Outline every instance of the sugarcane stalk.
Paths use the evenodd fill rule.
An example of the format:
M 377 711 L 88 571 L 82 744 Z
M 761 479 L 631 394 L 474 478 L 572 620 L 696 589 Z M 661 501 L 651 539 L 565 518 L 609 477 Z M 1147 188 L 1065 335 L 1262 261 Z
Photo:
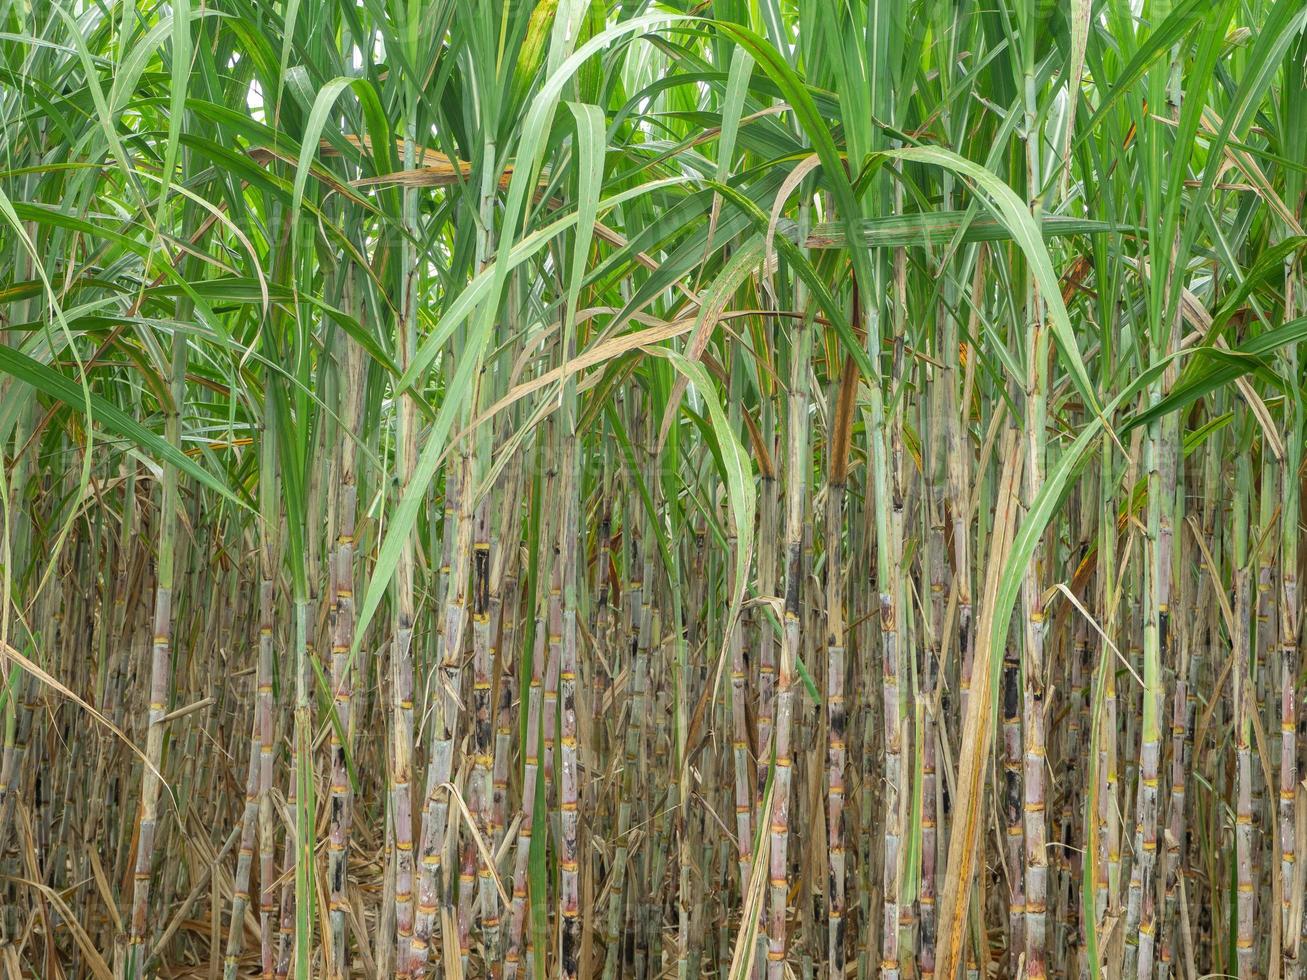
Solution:
M 344 350 L 341 391 L 342 417 L 346 423 L 340 435 L 335 552 L 331 564 L 334 595 L 331 650 L 331 682 L 334 717 L 329 736 L 330 779 L 330 823 L 328 841 L 328 873 L 333 962 L 331 968 L 336 976 L 348 976 L 346 917 L 349 910 L 347 883 L 353 796 L 347 764 L 346 742 L 352 726 L 353 696 L 349 651 L 354 631 L 354 563 L 357 499 L 357 481 L 353 434 L 361 428 L 361 392 L 363 384 L 363 360 L 356 345 L 342 339 Z
M 1255 559 L 1251 541 L 1250 516 L 1252 487 L 1251 462 L 1246 454 L 1236 460 L 1236 497 L 1234 505 L 1234 616 L 1232 641 L 1234 665 L 1231 681 L 1236 768 L 1235 845 L 1236 919 L 1235 953 L 1240 976 L 1251 977 L 1255 974 L 1256 899 L 1254 879 L 1253 798 L 1253 774 L 1251 744 L 1251 645 L 1252 563 Z
M 167 466 L 163 471 L 160 510 L 160 521 L 148 706 L 147 736 L 138 827 L 137 851 L 134 871 L 126 968 L 127 980 L 137 980 L 143 976 L 147 924 L 162 780 L 165 716 L 169 707 L 172 663 L 172 611 L 177 515 L 179 504 L 177 470 Z M 171 374 L 165 420 L 165 436 L 175 448 L 181 443 L 181 412 L 184 401 L 188 343 L 184 333 L 175 332 L 172 339 Z
M 630 536 L 629 566 L 631 577 L 626 592 L 630 628 L 628 642 L 631 659 L 629 714 L 626 731 L 612 883 L 609 898 L 606 939 L 607 943 L 603 973 L 604 980 L 612 980 L 625 953 L 623 938 L 619 930 L 627 884 L 633 804 L 640 767 L 639 756 L 647 713 L 648 662 L 651 633 L 652 555 L 646 544 L 650 529 L 646 518 L 643 533 Z
M 448 687 L 452 686 L 451 673 L 457 676 L 455 665 L 461 656 L 466 613 L 467 582 L 471 561 L 470 460 L 463 456 L 446 479 L 446 533 L 451 543 L 451 568 L 443 618 L 443 628 L 438 637 L 435 681 L 438 686 L 431 696 L 427 786 L 421 824 L 418 894 L 418 905 L 412 941 L 412 958 L 426 969 L 432 933 L 439 908 L 447 903 L 451 885 L 444 869 L 445 838 L 449 801 L 442 787 L 449 781 L 452 771 L 456 717 Z M 454 511 L 452 522 L 447 518 L 451 507 Z
M 845 665 L 842 565 L 840 534 L 843 522 L 844 473 L 828 482 L 826 563 L 826 598 L 827 668 L 826 691 L 827 753 L 827 834 L 829 858 L 827 955 L 831 980 L 843 980 L 845 965 L 845 870 L 844 819 L 846 732 L 847 718 L 844 689 Z
M 237 867 L 233 883 L 233 896 L 224 966 L 224 980 L 234 980 L 237 974 L 239 956 L 242 950 L 245 927 L 244 919 L 249 903 L 249 884 L 257 838 L 257 821 L 259 806 L 261 723 L 258 706 L 259 690 L 265 682 L 262 670 L 263 664 L 260 656 L 255 680 L 256 706 L 252 719 L 248 766 L 245 785 L 245 805 L 242 817 Z
M 920 757 L 920 846 L 918 896 L 919 915 L 918 958 L 923 979 L 934 975 L 937 910 L 938 783 L 937 770 L 939 738 L 937 713 L 944 703 L 941 695 L 940 678 L 945 638 L 946 568 L 947 559 L 944 528 L 943 429 L 949 425 L 949 390 L 945 384 L 937 383 L 929 401 L 923 402 L 923 429 L 929 433 L 929 459 L 923 461 L 928 483 L 921 504 L 926 550 L 923 570 L 929 577 L 929 602 L 924 640 L 918 644 L 922 662 L 919 667 Z
M 403 541 L 393 580 L 390 658 L 390 728 L 389 783 L 395 840 L 395 871 L 394 894 L 396 937 L 396 975 L 403 980 L 413 976 L 415 963 L 424 972 L 426 961 L 417 961 L 414 948 L 414 856 L 412 795 L 414 670 L 413 661 L 415 543 L 410 536 Z M 420 271 L 414 241 L 417 231 L 417 198 L 415 188 L 403 189 L 403 225 L 406 233 L 402 241 L 399 273 L 402 285 L 399 313 L 395 325 L 395 344 L 401 371 L 411 363 L 416 349 L 418 281 Z M 395 480 L 400 498 L 407 492 L 417 457 L 416 439 L 417 407 L 413 397 L 400 395 L 395 413 Z M 403 141 L 404 166 L 411 170 L 415 165 L 415 104 L 411 93 Z
M 1279 634 L 1281 658 L 1281 739 L 1279 781 L 1279 830 L 1283 959 L 1283 977 L 1294 980 L 1301 974 L 1301 929 L 1296 929 L 1293 914 L 1297 867 L 1297 793 L 1299 768 L 1297 755 L 1298 693 L 1300 609 L 1298 588 L 1300 499 L 1301 485 L 1298 477 L 1302 464 L 1304 425 L 1303 408 L 1299 397 L 1295 395 L 1287 425 L 1286 457 L 1280 469 L 1281 497 L 1279 560 L 1280 573 Z M 1290 348 L 1284 355 L 1289 377 L 1298 376 L 1297 348 Z
M 543 686 L 547 632 L 546 616 L 536 611 L 533 631 L 531 633 L 530 670 L 522 754 L 522 790 L 519 827 L 515 844 L 513 879 L 508 933 L 505 947 L 504 980 L 515 980 L 521 968 L 523 941 L 527 918 L 528 874 L 534 830 L 538 816 L 537 808 L 543 801 L 542 786 L 539 781 L 539 758 L 541 742 Z M 552 481 L 546 481 L 537 470 L 533 477 L 533 505 L 528 534 L 532 560 L 539 556 L 541 539 L 548 539 L 541 527 L 547 524 L 544 491 L 552 491 Z M 533 560 L 528 571 L 527 590 L 532 612 L 541 609 L 541 563 Z M 536 901 L 544 904 L 546 895 L 536 895 Z
M 515 845 L 513 890 L 504 967 L 504 980 L 515 980 L 521 966 L 522 946 L 527 910 L 527 873 L 535 816 L 536 786 L 539 768 L 540 716 L 545 652 L 546 622 L 541 616 L 536 623 L 534 651 L 532 658 L 532 675 L 529 686 L 525 749 L 523 753 L 524 771 L 522 786 L 521 820 Z
M 1042 535 L 1031 557 L 1023 589 L 1024 631 L 1022 637 L 1022 721 L 1024 748 L 1022 781 L 1024 821 L 1024 943 L 1027 975 L 1035 980 L 1043 980 L 1047 972 L 1047 909 L 1048 893 L 1046 768 L 1045 627 L 1043 592 L 1045 545 Z M 1025 435 L 1027 456 L 1023 501 L 1028 511 L 1042 488 L 1046 464 L 1047 401 L 1049 382 L 1048 326 L 1045 322 L 1044 298 L 1031 280 L 1026 291 L 1025 349 L 1027 357 L 1025 388 Z M 1035 32 L 1023 31 L 1024 142 L 1026 154 L 1027 200 L 1035 222 L 1042 220 L 1043 156 L 1038 131 L 1038 108 L 1035 78 Z M 1034 27 L 1033 4 L 1019 8 L 1028 29 Z
M 1006 869 L 1008 877 L 1008 927 L 1009 931 L 1008 968 L 1015 971 L 1018 957 L 1024 953 L 1026 900 L 1025 881 L 1025 823 L 1023 816 L 1022 721 L 1020 663 L 1017 644 L 1010 639 L 1004 650 L 1002 679 L 1003 691 L 1003 814 L 1006 836 Z
M 777 681 L 774 756 L 774 798 L 769 820 L 770 846 L 770 902 L 768 928 L 768 980 L 784 980 L 786 960 L 787 936 L 789 811 L 791 803 L 792 757 L 793 681 L 795 663 L 800 654 L 801 600 L 804 573 L 802 564 L 804 489 L 809 458 L 808 403 L 809 354 L 812 334 L 805 322 L 792 339 L 790 388 L 788 402 L 784 556 L 785 562 L 785 591 L 782 626 L 782 646 Z

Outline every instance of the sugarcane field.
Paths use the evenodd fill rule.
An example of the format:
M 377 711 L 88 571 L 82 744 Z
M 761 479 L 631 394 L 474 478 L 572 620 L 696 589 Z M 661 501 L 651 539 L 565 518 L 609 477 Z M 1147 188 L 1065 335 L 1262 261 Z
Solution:
M 1301 577 L 1307 569 L 1307 0 L 0 0 L 0 977 L 45 980 L 998 980 L 1299 980 L 1307 975 L 1307 710 Z

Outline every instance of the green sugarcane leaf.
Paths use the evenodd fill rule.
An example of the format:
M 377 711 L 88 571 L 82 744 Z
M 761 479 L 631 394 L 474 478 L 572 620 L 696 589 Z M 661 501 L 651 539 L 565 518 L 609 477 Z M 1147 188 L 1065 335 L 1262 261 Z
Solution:
M 1237 348 L 1228 350 L 1212 347 L 1189 348 L 1191 359 L 1177 384 L 1157 402 L 1127 420 L 1121 431 L 1126 432 L 1141 425 L 1146 425 L 1166 415 L 1184 408 L 1249 373 L 1260 372 L 1264 378 L 1274 383 L 1292 387 L 1301 383 L 1301 379 L 1279 377 L 1274 368 L 1271 355 L 1288 347 L 1307 341 L 1307 317 L 1302 317 L 1256 336 Z
M 90 421 L 127 440 L 155 459 L 173 466 L 244 510 L 248 505 L 227 487 L 223 481 L 194 462 L 191 458 L 99 395 L 86 390 L 67 376 L 12 347 L 0 345 L 0 370 L 85 416 L 89 399 Z
M 732 618 L 737 614 L 747 581 L 747 571 L 752 550 L 756 507 L 756 491 L 752 464 L 717 395 L 716 390 L 704 366 L 673 351 L 667 350 L 666 355 L 673 365 L 692 384 L 708 409 L 710 422 L 723 465 L 733 526 L 738 543 L 736 551 L 736 570 L 737 594 L 732 597 Z
M 934 164 L 948 169 L 970 180 L 983 191 L 982 201 L 1007 227 L 1029 263 L 1052 322 L 1053 335 L 1077 391 L 1094 412 L 1101 411 L 1100 401 L 1081 357 L 1072 324 L 1061 295 L 1059 283 L 1038 225 L 1028 208 L 1011 188 L 991 171 L 948 150 L 936 147 L 907 147 L 883 152 L 884 157 Z

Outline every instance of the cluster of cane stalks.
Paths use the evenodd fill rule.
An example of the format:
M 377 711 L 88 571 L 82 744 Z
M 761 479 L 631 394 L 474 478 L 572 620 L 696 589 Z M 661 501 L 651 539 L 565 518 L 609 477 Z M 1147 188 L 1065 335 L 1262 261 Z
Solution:
M 0 4 L 0 506 L 0 958 L 8 977 L 802 978 L 1302 976 L 1307 787 L 1300 779 L 1305 379 L 1298 349 L 1307 334 L 1307 9 L 1300 0 L 707 0 L 701 1 L 3 0 Z

